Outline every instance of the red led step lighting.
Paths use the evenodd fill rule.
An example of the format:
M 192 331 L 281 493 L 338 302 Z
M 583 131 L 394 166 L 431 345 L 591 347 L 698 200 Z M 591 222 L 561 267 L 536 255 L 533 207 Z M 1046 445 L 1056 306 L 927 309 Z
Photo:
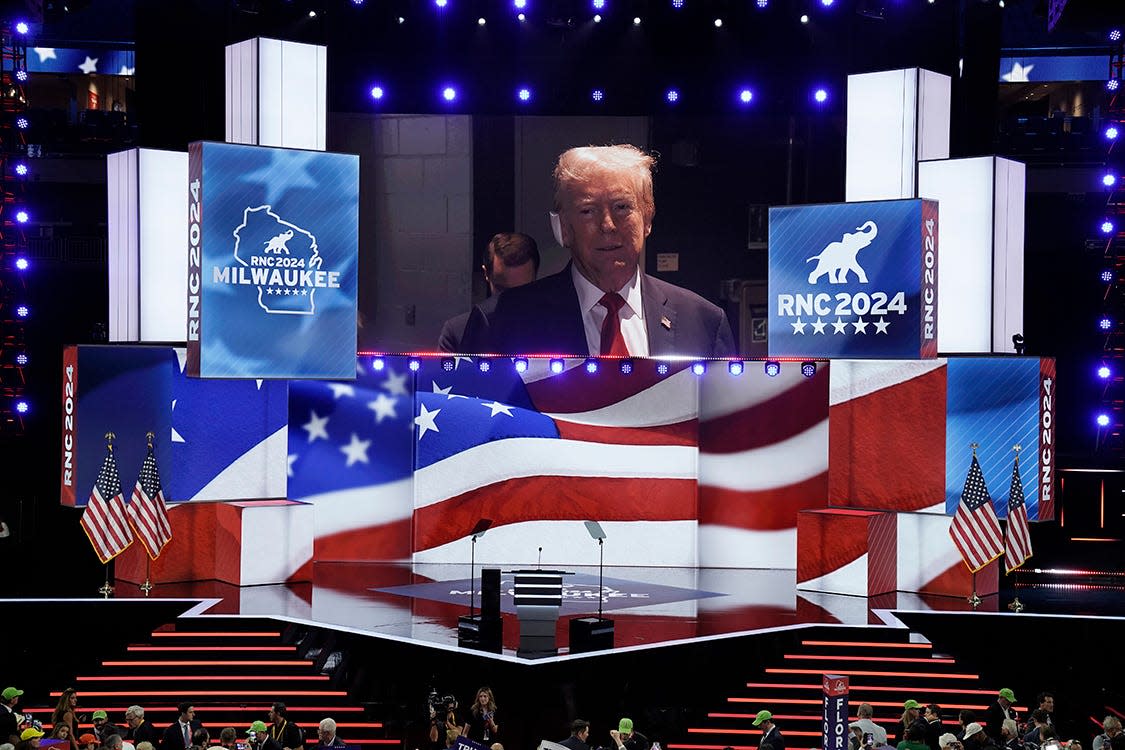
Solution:
M 248 637 L 277 638 L 281 637 L 281 632 L 221 632 L 217 631 L 205 632 L 169 631 L 155 631 L 151 634 L 153 638 L 174 637 L 190 637 L 194 638 L 201 637 Z
M 330 681 L 329 675 L 317 675 L 260 675 L 256 676 L 238 675 L 179 675 L 175 676 L 155 675 L 138 676 L 134 675 L 102 676 L 80 676 L 75 678 L 79 682 L 110 682 L 126 680 L 132 682 L 160 681 L 195 680 L 234 681 L 261 681 L 265 680 L 294 681 Z
M 292 645 L 286 646 L 176 646 L 172 645 L 166 646 L 131 645 L 126 648 L 130 652 L 221 652 L 226 651 L 249 652 L 295 652 L 297 647 Z
M 162 667 L 181 666 L 312 666 L 313 660 L 168 660 L 166 661 L 104 661 L 100 663 L 105 667 L 158 666 Z
M 194 705 L 205 708 L 210 712 L 246 712 L 263 714 L 270 709 L 270 705 L 265 703 L 259 706 L 247 705 L 229 706 L 205 704 L 197 701 Z M 288 709 L 290 714 L 307 712 L 346 713 L 361 713 L 364 709 L 360 707 L 334 706 L 311 706 L 295 705 Z M 97 710 L 104 710 L 108 713 L 117 712 L 124 712 L 129 706 L 122 704 L 117 706 L 104 705 L 91 707 L 83 706 L 84 709 Z M 147 712 L 169 712 L 178 711 L 178 706 L 154 706 L 146 707 Z M 41 713 L 48 716 L 52 714 L 54 709 L 49 707 L 39 708 L 20 709 L 27 713 Z M 91 695 L 86 691 L 82 691 L 84 695 Z
M 281 696 L 334 697 L 343 697 L 347 695 L 346 691 L 242 691 L 238 690 L 224 691 L 218 691 L 208 690 L 207 696 L 227 696 L 268 697 L 276 695 Z M 182 696 L 182 691 L 82 691 L 83 697 L 104 697 L 129 696 L 152 697 Z M 61 696 L 61 691 L 55 691 L 51 693 L 51 697 L 57 697 Z M 196 705 L 207 705 L 197 702 Z
M 693 744 L 669 744 L 665 746 L 671 750 L 723 750 L 729 746 L 732 750 L 758 750 L 758 745 L 745 746 L 709 745 Z
M 858 647 L 887 648 L 924 649 L 932 648 L 932 644 L 926 643 L 897 643 L 863 642 L 827 641 L 808 640 L 800 642 L 802 646 Z
M 816 699 L 756 698 L 730 697 L 726 701 L 734 703 L 760 703 L 768 705 L 775 704 L 814 705 L 819 706 L 823 704 L 822 700 Z M 983 705 L 951 704 L 942 702 L 942 708 L 968 709 L 982 712 L 987 706 Z M 865 701 L 874 707 L 897 707 L 901 710 L 902 702 L 889 702 Z
M 819 654 L 785 654 L 782 658 L 797 660 L 814 660 L 831 662 L 836 661 L 866 661 L 935 664 L 955 664 L 955 659 L 942 657 L 920 658 L 876 656 L 854 656 Z
M 733 734 L 752 735 L 761 734 L 761 730 L 739 729 L 723 729 L 701 728 L 688 728 L 688 734 Z M 800 736 L 819 737 L 823 735 L 823 732 L 813 731 L 804 731 L 786 730 L 785 735 L 790 736 Z
M 867 691 L 905 693 L 917 691 L 924 691 L 928 693 L 947 693 L 991 696 L 996 694 L 995 690 L 966 689 L 956 688 L 905 687 L 893 686 L 864 686 L 852 685 L 849 690 L 856 692 Z M 753 688 L 765 688 L 770 689 L 781 688 L 822 690 L 822 684 L 754 683 L 746 683 L 746 687 Z
M 868 671 L 848 670 L 837 670 L 840 674 L 852 676 L 868 676 L 934 679 L 959 679 L 976 681 L 980 679 L 979 675 L 973 674 L 934 673 L 912 672 Z M 772 674 L 823 674 L 823 670 L 809 669 L 767 668 L 764 672 Z

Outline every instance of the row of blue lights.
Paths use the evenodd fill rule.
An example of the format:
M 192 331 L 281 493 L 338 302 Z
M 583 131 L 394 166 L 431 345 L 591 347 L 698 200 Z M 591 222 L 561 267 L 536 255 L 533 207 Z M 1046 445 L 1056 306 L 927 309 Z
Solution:
M 31 410 L 31 403 L 23 398 L 17 398 L 11 402 L 12 411 L 20 415 L 28 415 Z M 11 168 L 11 173 L 20 178 L 27 178 L 30 170 L 25 162 L 17 162 Z M 12 262 L 12 267 L 21 273 L 30 269 L 30 260 L 24 256 L 18 256 Z M 18 303 L 13 310 L 15 317 L 19 319 L 26 319 L 32 314 L 28 304 Z M 14 354 L 11 361 L 18 367 L 28 366 L 30 360 L 27 352 L 19 351 Z M 30 214 L 25 208 L 19 207 L 14 214 L 15 223 L 25 224 L 30 221 Z M 13 27 L 19 35 L 26 36 L 30 31 L 30 25 L 25 21 L 17 21 Z M 25 116 L 18 116 L 14 124 L 19 130 L 27 130 L 30 126 L 30 120 Z M 21 83 L 28 81 L 28 72 L 23 69 L 17 69 L 14 74 L 17 81 Z
M 520 16 L 525 16 L 529 8 L 529 0 L 512 0 L 511 5 L 512 9 L 518 12 Z M 592 11 L 599 14 L 608 10 L 609 3 L 605 0 L 590 0 L 590 7 Z M 445 11 L 450 5 L 450 0 L 433 0 L 435 7 L 440 11 Z M 683 10 L 686 4 L 686 0 L 670 0 L 670 6 L 675 10 Z M 827 9 L 835 6 L 835 0 L 817 0 L 820 6 Z M 755 0 L 756 7 L 763 10 L 769 7 L 771 0 Z M 352 0 L 352 4 L 358 7 L 365 5 L 364 0 Z M 405 22 L 403 18 L 399 16 L 399 23 Z M 315 12 L 311 12 L 310 16 L 315 17 Z M 935 0 L 928 0 L 932 5 Z
M 439 87 L 438 98 L 446 104 L 453 104 L 461 98 L 461 91 L 456 85 L 445 83 Z M 831 93 L 826 86 L 814 86 L 809 93 L 810 101 L 818 105 L 825 105 L 831 100 Z M 529 104 L 534 99 L 534 90 L 528 85 L 521 85 L 515 89 L 514 96 L 515 101 L 520 104 Z M 754 101 L 754 92 L 750 87 L 737 87 L 732 96 L 738 104 L 749 105 Z M 374 101 L 381 102 L 389 97 L 389 90 L 383 83 L 375 83 L 370 86 L 368 93 Z M 680 89 L 672 87 L 665 90 L 663 97 L 668 104 L 678 104 L 683 97 Z M 590 91 L 590 100 L 595 103 L 602 103 L 607 97 L 604 88 L 595 88 Z
M 478 369 L 483 373 L 491 372 L 495 363 L 510 359 L 516 372 L 525 373 L 529 366 L 529 359 L 524 357 L 491 359 L 479 358 Z M 782 363 L 776 360 L 768 360 L 763 363 L 763 372 L 770 377 L 776 377 L 781 373 Z M 745 370 L 746 363 L 742 360 L 726 360 L 728 374 L 735 376 L 742 375 Z M 618 368 L 621 373 L 627 375 L 632 374 L 637 366 L 635 359 L 618 359 Z M 801 375 L 810 378 L 816 375 L 818 364 L 814 361 L 805 361 L 800 363 Z M 565 360 L 560 358 L 550 358 L 548 367 L 553 374 L 561 374 L 565 368 Z M 590 358 L 585 360 L 583 367 L 588 374 L 596 374 L 602 366 L 598 359 Z M 701 376 L 707 372 L 709 362 L 700 360 L 693 362 L 690 369 L 696 375 Z M 456 369 L 456 359 L 451 357 L 442 357 L 441 364 L 444 371 L 451 372 Z M 671 371 L 668 362 L 656 361 L 655 370 L 658 375 L 665 376 Z M 371 360 L 374 371 L 382 371 L 386 365 L 385 358 L 376 357 Z M 409 371 L 416 372 L 421 368 L 421 359 L 412 357 L 408 362 Z

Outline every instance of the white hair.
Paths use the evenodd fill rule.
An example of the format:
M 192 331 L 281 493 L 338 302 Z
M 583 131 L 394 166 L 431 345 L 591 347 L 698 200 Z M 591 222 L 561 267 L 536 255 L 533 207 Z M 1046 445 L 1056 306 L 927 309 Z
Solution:
M 337 729 L 336 722 L 331 718 L 325 718 L 319 722 L 319 727 L 321 730 L 335 734 Z
M 133 717 L 143 719 L 144 717 L 144 709 L 138 705 L 133 705 L 128 707 L 125 713 L 126 719 Z

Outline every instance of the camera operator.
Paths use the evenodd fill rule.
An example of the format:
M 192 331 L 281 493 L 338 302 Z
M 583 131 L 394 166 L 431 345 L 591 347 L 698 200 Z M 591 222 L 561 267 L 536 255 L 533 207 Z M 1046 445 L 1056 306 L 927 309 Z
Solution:
M 490 745 L 498 733 L 499 729 L 495 716 L 497 708 L 493 693 L 489 687 L 481 687 L 476 693 L 469 716 L 462 730 L 462 735 L 486 745 Z
M 458 737 L 461 733 L 461 726 L 457 721 L 455 712 L 458 706 L 456 699 L 450 695 L 439 697 L 436 690 L 431 690 L 427 704 L 430 722 L 429 740 L 433 748 L 443 748 L 448 746 L 447 734 L 452 730 Z

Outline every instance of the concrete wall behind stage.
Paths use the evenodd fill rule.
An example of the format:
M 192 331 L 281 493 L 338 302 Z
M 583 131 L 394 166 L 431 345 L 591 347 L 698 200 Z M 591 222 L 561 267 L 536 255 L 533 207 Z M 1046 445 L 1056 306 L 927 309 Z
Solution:
M 329 150 L 360 153 L 360 220 L 359 347 L 399 352 L 434 347 L 443 321 L 469 308 L 472 268 L 472 122 L 469 116 L 339 114 L 329 119 Z

